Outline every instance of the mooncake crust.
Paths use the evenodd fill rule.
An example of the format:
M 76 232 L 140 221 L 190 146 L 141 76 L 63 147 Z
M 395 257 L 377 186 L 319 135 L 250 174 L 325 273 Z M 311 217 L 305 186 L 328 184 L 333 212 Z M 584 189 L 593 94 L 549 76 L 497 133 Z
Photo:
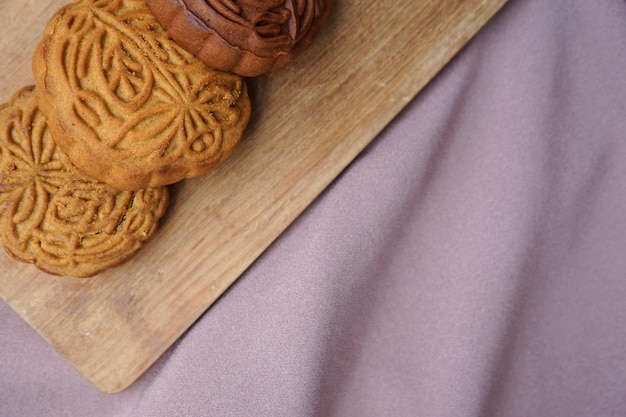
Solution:
M 125 262 L 153 236 L 157 229 L 159 220 L 167 209 L 169 195 L 166 186 L 136 191 L 119 191 L 82 173 L 70 161 L 68 157 L 53 141 L 45 118 L 38 108 L 32 86 L 16 91 L 10 102 L 0 107 L 0 242 L 8 254 L 19 261 L 34 264 L 40 269 L 50 274 L 72 276 L 82 278 L 92 276 Z
M 87 174 L 120 190 L 137 190 L 170 184 L 204 174 L 232 154 L 241 139 L 250 116 L 251 106 L 244 78 L 234 74 L 210 68 L 176 43 L 156 20 L 143 0 L 80 0 L 62 7 L 49 22 L 33 57 L 33 70 L 36 82 L 36 95 L 40 110 L 46 116 L 53 139 L 68 155 L 72 163 Z

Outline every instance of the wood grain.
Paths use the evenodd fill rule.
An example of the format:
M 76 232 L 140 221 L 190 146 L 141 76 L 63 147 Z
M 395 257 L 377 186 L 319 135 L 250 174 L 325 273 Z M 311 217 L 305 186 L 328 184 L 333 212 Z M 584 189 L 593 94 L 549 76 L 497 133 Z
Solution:
M 102 391 L 113 393 L 125 389 L 159 358 L 208 308 L 439 71 L 497 11 L 507 0 L 336 0 L 332 16 L 315 44 L 289 68 L 248 81 L 253 101 L 253 115 L 244 141 L 232 158 L 204 177 L 180 183 L 172 187 L 172 204 L 158 234 L 129 263 L 88 280 L 47 276 L 30 265 L 19 264 L 0 252 L 0 296 L 83 375 Z M 15 90 L 33 82 L 30 67 L 31 56 L 46 23 L 64 1 L 0 0 L 2 28 L 0 102 L 6 102 Z

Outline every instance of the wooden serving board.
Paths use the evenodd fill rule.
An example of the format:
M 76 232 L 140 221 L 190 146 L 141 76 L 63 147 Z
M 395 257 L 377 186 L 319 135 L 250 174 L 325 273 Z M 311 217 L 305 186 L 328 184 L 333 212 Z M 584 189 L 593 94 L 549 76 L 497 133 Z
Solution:
M 102 391 L 113 393 L 127 388 L 175 342 L 287 227 L 504 4 L 507 0 L 335 0 L 333 13 L 319 38 L 293 65 L 281 71 L 249 80 L 254 112 L 244 140 L 232 158 L 204 177 L 185 181 L 172 187 L 172 204 L 157 235 L 128 263 L 94 278 L 83 280 L 45 275 L 31 266 L 15 262 L 0 250 L 0 296 L 83 375 Z M 66 0 L 0 0 L 0 24 L 3 30 L 0 40 L 0 102 L 6 102 L 16 89 L 33 83 L 30 66 L 32 54 L 48 20 Z

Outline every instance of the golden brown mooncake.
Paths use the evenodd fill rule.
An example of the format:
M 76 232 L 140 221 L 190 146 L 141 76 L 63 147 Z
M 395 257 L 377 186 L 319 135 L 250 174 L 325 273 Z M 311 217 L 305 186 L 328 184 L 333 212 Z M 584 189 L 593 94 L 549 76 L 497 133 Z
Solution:
M 52 274 L 88 277 L 120 264 L 131 257 L 154 233 L 168 203 L 168 191 L 166 187 L 151 188 L 134 192 L 116 190 L 108 185 L 88 177 L 73 166 L 66 155 L 52 140 L 44 116 L 39 112 L 32 86 L 17 91 L 9 103 L 0 107 L 0 241 L 8 253 L 17 260 L 34 264 L 42 270 Z
M 158 21 L 165 27 L 177 42 L 212 67 L 236 73 L 248 77 L 258 76 L 266 72 L 283 68 L 312 43 L 329 15 L 332 5 L 332 0 L 146 0 Z
M 231 154 L 240 140 L 250 115 L 250 102 L 243 77 L 210 68 L 173 41 L 163 27 L 159 25 L 143 0 L 78 0 L 61 8 L 49 22 L 33 59 L 38 106 L 46 117 L 54 140 L 68 155 L 71 161 L 86 174 L 122 190 L 135 190 L 174 183 L 180 180 L 204 174 Z

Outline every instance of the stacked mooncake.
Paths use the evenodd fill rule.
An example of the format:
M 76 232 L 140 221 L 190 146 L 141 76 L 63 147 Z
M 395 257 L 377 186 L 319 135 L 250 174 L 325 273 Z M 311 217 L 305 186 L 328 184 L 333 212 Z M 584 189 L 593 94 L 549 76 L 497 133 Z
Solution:
M 0 106 L 0 240 L 8 253 L 18 260 L 32 263 L 50 274 L 88 277 L 126 261 L 153 235 L 168 203 L 167 185 L 204 174 L 232 154 L 241 139 L 252 109 L 244 77 L 283 67 L 312 40 L 327 17 L 331 3 L 317 0 L 213 0 L 201 1 L 125 0 L 78 0 L 59 9 L 48 24 L 32 61 L 36 85 L 18 90 L 8 104 Z

